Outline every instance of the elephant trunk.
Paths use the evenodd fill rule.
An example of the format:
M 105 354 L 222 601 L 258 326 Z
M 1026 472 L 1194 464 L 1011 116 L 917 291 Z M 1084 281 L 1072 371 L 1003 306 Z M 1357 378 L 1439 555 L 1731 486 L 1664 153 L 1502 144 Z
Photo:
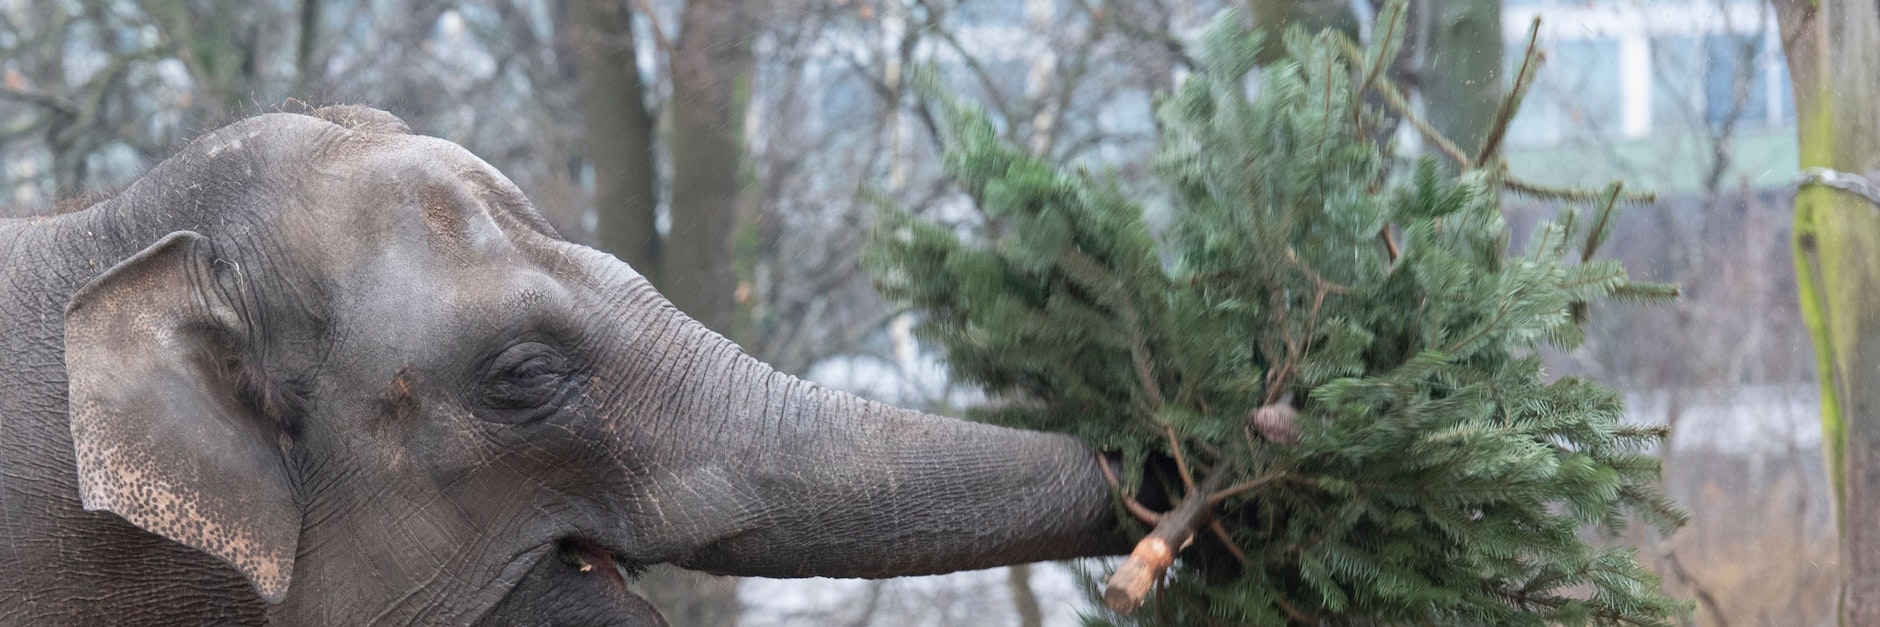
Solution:
M 1117 534 L 1097 456 L 1068 436 L 996 427 L 899 409 L 779 375 L 753 360 L 743 365 L 749 380 L 775 380 L 761 399 L 768 410 L 737 416 L 751 435 L 722 462 L 729 474 L 748 486 L 759 505 L 746 527 L 695 552 L 683 565 L 701 570 L 762 576 L 882 577 L 927 574 L 1126 551 Z
M 1118 534 L 1098 456 L 1071 437 L 981 424 L 897 408 L 822 387 L 779 372 L 741 352 L 734 344 L 678 312 L 635 277 L 641 295 L 631 298 L 654 311 L 636 323 L 631 354 L 665 356 L 648 359 L 649 367 L 629 374 L 645 383 L 643 402 L 629 403 L 658 442 L 684 441 L 678 450 L 661 451 L 652 465 L 653 492 L 636 510 L 666 538 L 678 538 L 664 558 L 684 567 L 723 574 L 778 577 L 885 577 L 940 573 L 1034 561 L 1128 552 L 1129 543 Z

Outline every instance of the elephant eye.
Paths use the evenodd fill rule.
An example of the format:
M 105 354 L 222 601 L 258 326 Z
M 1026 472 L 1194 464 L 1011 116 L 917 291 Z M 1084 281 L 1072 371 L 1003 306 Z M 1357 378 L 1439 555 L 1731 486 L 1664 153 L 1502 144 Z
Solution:
M 552 347 L 536 342 L 527 342 L 510 347 L 491 361 L 482 385 L 482 404 L 488 411 L 481 413 L 498 422 L 513 423 L 533 421 L 554 413 L 574 391 L 573 376 L 567 359 Z

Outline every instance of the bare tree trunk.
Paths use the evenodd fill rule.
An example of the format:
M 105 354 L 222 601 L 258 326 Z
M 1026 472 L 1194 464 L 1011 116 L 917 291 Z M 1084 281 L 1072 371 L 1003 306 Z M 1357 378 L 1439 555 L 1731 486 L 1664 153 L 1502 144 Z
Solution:
M 649 570 L 638 582 L 642 595 L 657 608 L 671 627 L 736 627 L 743 608 L 737 597 L 738 578 L 715 576 L 662 565 Z
M 1429 30 L 1423 39 L 1426 43 L 1419 83 L 1427 118 L 1440 132 L 1466 151 L 1479 150 L 1501 98 L 1502 37 L 1500 0 L 1450 0 L 1423 7 L 1429 19 Z
M 669 51 L 672 82 L 670 152 L 672 158 L 671 229 L 659 249 L 659 290 L 681 310 L 718 333 L 731 335 L 738 323 L 733 295 L 736 288 L 736 262 L 732 239 L 738 227 L 745 174 L 742 131 L 754 64 L 752 41 L 756 34 L 755 10 L 747 0 L 688 0 L 680 13 L 679 39 Z M 648 598 L 675 627 L 734 627 L 741 611 L 737 596 L 738 580 L 670 569 L 654 571 L 642 580 Z
M 301 0 L 298 27 L 298 37 L 296 42 L 295 75 L 293 86 L 288 96 L 305 100 L 310 99 L 307 91 L 313 87 L 315 78 L 313 64 L 314 40 L 319 31 L 318 25 L 321 19 L 321 9 L 324 0 Z
M 571 30 L 581 88 L 581 105 L 586 125 L 589 157 L 594 169 L 594 205 L 597 216 L 595 240 L 599 249 L 610 252 L 662 287 L 660 244 L 656 229 L 657 175 L 654 157 L 654 127 L 645 102 L 645 94 L 639 69 L 630 13 L 624 0 L 573 0 Z
M 673 81 L 671 151 L 673 162 L 671 229 L 664 251 L 663 283 L 659 288 L 677 307 L 719 333 L 730 333 L 736 321 L 733 297 L 735 278 L 732 237 L 738 225 L 737 212 L 745 177 L 742 128 L 754 61 L 751 41 L 755 34 L 754 8 L 742 0 L 688 0 L 681 14 L 680 36 L 671 58 Z
M 1880 206 L 1862 196 L 1825 184 L 1858 176 L 1872 178 L 1880 169 L 1880 8 L 1869 0 L 1775 0 L 1782 39 L 1793 80 L 1802 168 L 1828 168 L 1798 191 L 1795 202 L 1794 249 L 1802 311 L 1816 348 L 1822 399 L 1823 438 L 1837 495 L 1842 579 L 1839 616 L 1842 625 L 1880 625 L 1880 307 L 1871 300 L 1880 289 Z
M 1043 623 L 1042 610 L 1031 583 L 1032 566 L 1028 564 L 1021 564 L 1008 567 L 1008 583 L 1012 597 L 1014 608 L 1018 616 L 1020 627 L 1042 627 Z

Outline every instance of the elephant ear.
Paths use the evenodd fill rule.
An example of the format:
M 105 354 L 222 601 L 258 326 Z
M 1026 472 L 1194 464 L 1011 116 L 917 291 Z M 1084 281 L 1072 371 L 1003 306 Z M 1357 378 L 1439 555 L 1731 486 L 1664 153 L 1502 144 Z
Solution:
M 229 277 L 219 279 L 208 241 L 196 232 L 176 232 L 94 279 L 75 294 L 65 313 L 66 366 L 69 383 L 70 418 L 81 498 L 86 511 L 110 511 L 141 528 L 212 555 L 241 571 L 268 603 L 280 603 L 288 589 L 301 522 L 276 429 L 244 401 L 228 363 L 240 352 L 245 330 L 229 294 Z

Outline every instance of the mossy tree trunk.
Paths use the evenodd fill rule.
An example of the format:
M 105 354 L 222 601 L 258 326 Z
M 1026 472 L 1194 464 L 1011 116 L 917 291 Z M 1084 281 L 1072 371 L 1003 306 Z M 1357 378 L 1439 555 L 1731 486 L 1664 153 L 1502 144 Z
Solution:
M 1801 306 L 1817 351 L 1822 400 L 1823 438 L 1838 505 L 1841 573 L 1840 618 L 1842 625 L 1880 625 L 1880 303 L 1873 300 L 1880 291 L 1880 207 L 1859 195 L 1821 184 L 1802 185 L 1795 199 L 1794 247 Z M 1791 73 L 1797 110 L 1801 165 L 1871 178 L 1880 170 L 1880 8 L 1870 1 L 1838 0 L 1776 0 L 1778 20 Z

